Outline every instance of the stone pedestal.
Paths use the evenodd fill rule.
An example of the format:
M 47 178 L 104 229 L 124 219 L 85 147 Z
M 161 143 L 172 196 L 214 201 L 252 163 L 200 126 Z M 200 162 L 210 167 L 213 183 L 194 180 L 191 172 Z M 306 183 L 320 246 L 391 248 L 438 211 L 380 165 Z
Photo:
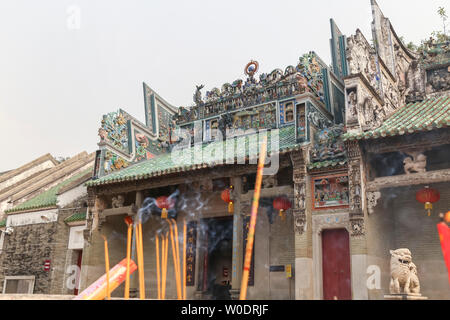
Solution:
M 386 300 L 428 300 L 428 297 L 423 296 L 419 294 L 413 295 L 415 294 L 388 294 L 390 295 L 385 295 L 384 298 Z

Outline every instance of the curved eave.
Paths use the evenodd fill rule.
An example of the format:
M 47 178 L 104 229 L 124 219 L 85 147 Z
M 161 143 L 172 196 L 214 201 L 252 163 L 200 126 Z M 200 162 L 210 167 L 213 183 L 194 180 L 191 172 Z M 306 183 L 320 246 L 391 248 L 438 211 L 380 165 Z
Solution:
M 174 168 L 156 171 L 151 173 L 142 173 L 129 176 L 107 179 L 99 181 L 97 180 L 92 180 L 86 183 L 85 182 L 85 186 L 90 187 L 102 186 L 106 185 L 110 185 L 123 182 L 132 181 L 137 181 L 159 177 L 164 176 L 169 174 L 180 173 L 223 166 L 226 166 L 231 159 L 226 159 L 219 163 L 209 163 L 198 164 L 187 166 L 181 166 Z M 281 155 L 298 150 L 302 147 L 298 144 L 291 147 L 281 148 L 278 154 Z M 249 161 L 249 156 L 245 157 L 245 161 Z M 107 178 L 107 176 L 99 179 Z
M 46 210 L 57 209 L 58 208 L 56 204 L 44 204 L 46 205 L 32 206 L 24 208 L 14 209 L 7 210 L 6 209 L 5 214 L 9 215 L 12 214 L 26 213 L 29 212 L 42 211 Z

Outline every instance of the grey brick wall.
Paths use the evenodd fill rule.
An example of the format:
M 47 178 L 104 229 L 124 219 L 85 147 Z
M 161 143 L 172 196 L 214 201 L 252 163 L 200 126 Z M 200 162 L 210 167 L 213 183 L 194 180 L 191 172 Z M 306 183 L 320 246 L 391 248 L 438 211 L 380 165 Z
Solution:
M 67 267 L 66 259 L 68 254 L 72 256 L 72 250 L 68 250 L 68 244 L 70 227 L 65 224 L 64 219 L 76 212 L 83 210 L 82 205 L 85 199 L 83 197 L 66 206 L 66 210 L 60 210 L 58 213 L 58 220 L 55 222 L 14 227 L 14 233 L 5 238 L 3 252 L 0 259 L 1 267 L 1 277 L 8 276 L 27 276 L 34 275 L 35 279 L 34 294 L 71 294 L 74 292 L 66 288 L 64 281 L 66 276 L 65 272 Z M 51 260 L 51 267 L 50 271 L 44 271 L 44 264 L 46 260 Z M 73 259 L 68 259 L 72 263 Z

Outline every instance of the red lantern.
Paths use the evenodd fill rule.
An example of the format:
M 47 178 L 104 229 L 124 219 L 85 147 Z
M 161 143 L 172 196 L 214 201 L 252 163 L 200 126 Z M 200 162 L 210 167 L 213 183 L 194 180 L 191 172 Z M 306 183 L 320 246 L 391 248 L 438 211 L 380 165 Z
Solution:
M 165 196 L 161 196 L 156 199 L 156 206 L 162 210 L 161 214 L 161 218 L 163 219 L 167 219 L 168 215 L 168 208 L 169 210 L 172 209 L 174 207 L 174 203 L 173 199 L 169 199 L 169 197 Z
M 274 209 L 279 210 L 279 215 L 284 222 L 285 219 L 285 211 L 291 208 L 292 205 L 291 204 L 290 200 L 285 197 L 278 197 L 274 199 L 273 204 Z
M 231 187 L 228 189 L 223 190 L 221 194 L 221 198 L 224 202 L 228 203 L 228 212 L 233 214 L 234 210 L 233 202 L 231 198 L 231 193 L 232 187 Z
M 433 208 L 432 204 L 439 201 L 440 199 L 440 192 L 427 186 L 423 189 L 418 191 L 416 194 L 416 200 L 421 203 L 425 204 L 425 209 L 428 210 L 428 216 L 432 215 L 431 214 L 431 209 Z

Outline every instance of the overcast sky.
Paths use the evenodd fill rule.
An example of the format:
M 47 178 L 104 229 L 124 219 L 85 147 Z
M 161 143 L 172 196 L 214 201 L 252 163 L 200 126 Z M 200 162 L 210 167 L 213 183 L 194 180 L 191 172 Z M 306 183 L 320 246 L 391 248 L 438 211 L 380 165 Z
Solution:
M 103 114 L 122 108 L 144 122 L 143 81 L 174 106 L 190 105 L 196 84 L 205 84 L 205 91 L 243 77 L 243 68 L 252 58 L 260 63 L 260 72 L 270 72 L 274 69 L 296 64 L 300 55 L 311 50 L 316 51 L 326 63 L 331 64 L 329 44 L 330 33 L 329 18 L 334 18 L 343 33 L 350 36 L 358 28 L 371 40 L 371 15 L 370 0 L 290 0 L 238 0 L 171 1 L 167 0 L 71 0 L 0 0 L 0 172 L 18 167 L 46 153 L 56 156 L 72 156 L 84 150 L 91 152 L 96 150 L 99 139 L 97 132 Z M 435 30 L 443 30 L 436 12 L 440 5 L 450 11 L 449 0 L 378 0 L 385 16 L 389 17 L 399 36 L 404 36 L 407 41 L 419 42 Z

